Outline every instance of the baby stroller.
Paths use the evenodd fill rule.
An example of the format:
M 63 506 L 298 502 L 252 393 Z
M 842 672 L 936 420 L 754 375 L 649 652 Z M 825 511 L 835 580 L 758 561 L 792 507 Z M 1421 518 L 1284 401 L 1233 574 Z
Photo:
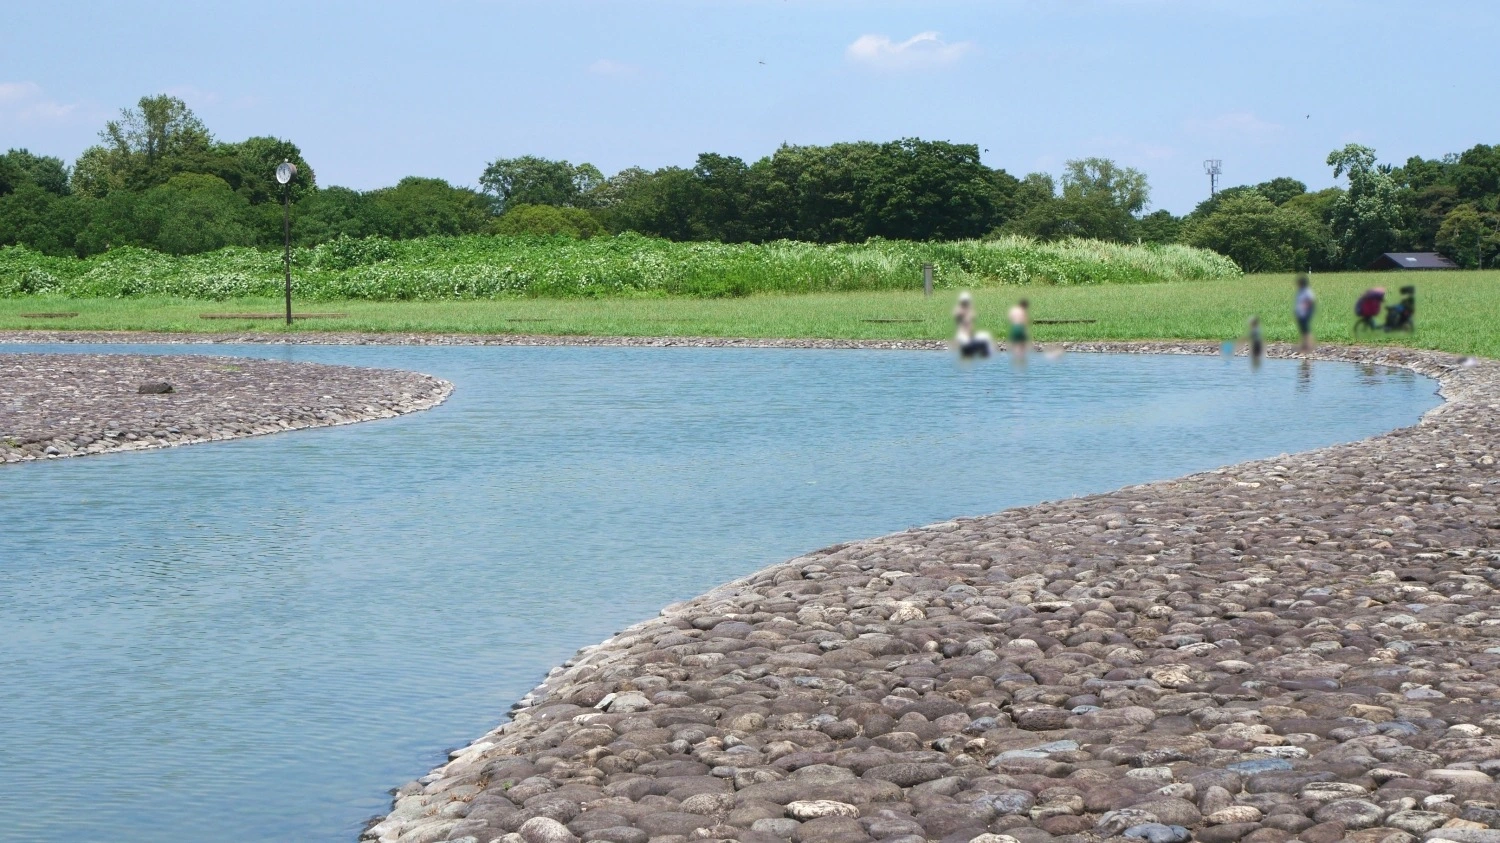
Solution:
M 1383 329 L 1388 332 L 1402 330 L 1414 332 L 1415 287 L 1408 285 L 1400 288 L 1402 298 L 1398 303 L 1387 307 L 1386 320 Z
M 1362 294 L 1355 304 L 1355 312 L 1357 319 L 1354 328 L 1355 333 L 1365 330 L 1381 330 L 1388 332 L 1403 330 L 1414 331 L 1415 287 L 1410 285 L 1399 288 L 1403 298 L 1399 302 L 1385 307 L 1386 315 L 1384 324 L 1377 324 L 1375 320 L 1380 314 L 1386 293 L 1384 288 L 1373 288 Z

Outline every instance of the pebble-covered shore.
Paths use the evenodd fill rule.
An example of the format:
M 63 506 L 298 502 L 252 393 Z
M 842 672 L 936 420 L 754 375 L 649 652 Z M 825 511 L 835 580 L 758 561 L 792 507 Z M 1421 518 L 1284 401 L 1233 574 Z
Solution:
M 1407 367 L 1440 379 L 1446 401 L 1415 426 L 1365 441 L 835 546 L 761 570 L 582 650 L 521 701 L 509 722 L 452 755 L 448 764 L 398 790 L 392 812 L 363 835 L 383 843 L 510 843 L 739 841 L 746 843 L 1145 841 L 1500 841 L 1500 471 L 1500 364 L 1429 352 L 1331 348 L 1319 356 Z M 1088 344 L 1073 350 L 1212 354 L 1208 344 Z
M 0 464 L 180 445 L 385 418 L 434 406 L 446 399 L 453 385 L 420 373 L 317 364 L 196 355 L 0 354 Z M 142 393 L 141 389 L 161 389 L 165 383 L 171 391 Z

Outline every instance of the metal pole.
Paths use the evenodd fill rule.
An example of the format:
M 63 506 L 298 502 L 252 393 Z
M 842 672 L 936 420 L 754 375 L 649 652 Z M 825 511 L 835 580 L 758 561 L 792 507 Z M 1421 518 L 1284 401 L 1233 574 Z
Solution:
M 284 243 L 285 247 L 284 256 L 285 286 L 285 319 L 288 326 L 292 325 L 292 312 L 290 262 L 290 234 L 289 211 L 289 182 L 283 189 L 284 221 Z
M 933 277 L 934 267 L 932 263 L 923 263 L 924 297 L 931 297 L 933 289 Z

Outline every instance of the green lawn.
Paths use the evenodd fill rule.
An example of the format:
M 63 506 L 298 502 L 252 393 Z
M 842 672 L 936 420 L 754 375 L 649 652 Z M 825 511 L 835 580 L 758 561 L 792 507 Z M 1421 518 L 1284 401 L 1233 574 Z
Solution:
M 898 339 L 941 339 L 949 337 L 953 291 L 940 291 L 928 300 L 918 291 L 759 296 L 731 299 L 650 298 L 540 299 L 399 303 L 348 301 L 296 305 L 305 312 L 345 312 L 348 318 L 297 322 L 290 330 L 463 333 L 521 333 L 590 335 L 791 337 Z M 1258 275 L 1235 280 L 1131 285 L 990 287 L 974 290 L 981 326 L 1003 337 L 1005 311 L 1018 297 L 1030 298 L 1034 320 L 1095 320 L 1092 324 L 1037 325 L 1033 332 L 1039 341 L 1074 339 L 1226 339 L 1243 334 L 1249 316 L 1260 314 L 1268 341 L 1295 341 L 1291 307 L 1294 290 L 1292 275 Z M 1361 336 L 1361 342 L 1392 343 L 1500 358 L 1500 271 L 1404 274 L 1319 274 L 1313 281 L 1320 303 L 1314 329 L 1320 341 L 1351 342 L 1353 300 L 1369 286 L 1385 285 L 1392 294 L 1404 282 L 1418 285 L 1416 334 Z M 0 300 L 0 329 L 146 330 L 168 332 L 285 331 L 287 326 L 275 321 L 201 319 L 201 313 L 280 312 L 277 300 L 202 301 L 167 299 L 75 299 L 31 297 Z M 77 311 L 77 318 L 36 320 L 21 313 Z

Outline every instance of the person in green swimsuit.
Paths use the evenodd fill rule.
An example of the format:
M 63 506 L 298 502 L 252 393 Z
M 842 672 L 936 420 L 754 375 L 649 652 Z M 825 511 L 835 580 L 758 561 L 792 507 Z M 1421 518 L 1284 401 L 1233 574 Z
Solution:
M 1010 326 L 1008 338 L 1012 351 L 1023 355 L 1029 342 L 1029 303 L 1026 299 L 1022 299 L 1009 310 L 1009 318 Z

